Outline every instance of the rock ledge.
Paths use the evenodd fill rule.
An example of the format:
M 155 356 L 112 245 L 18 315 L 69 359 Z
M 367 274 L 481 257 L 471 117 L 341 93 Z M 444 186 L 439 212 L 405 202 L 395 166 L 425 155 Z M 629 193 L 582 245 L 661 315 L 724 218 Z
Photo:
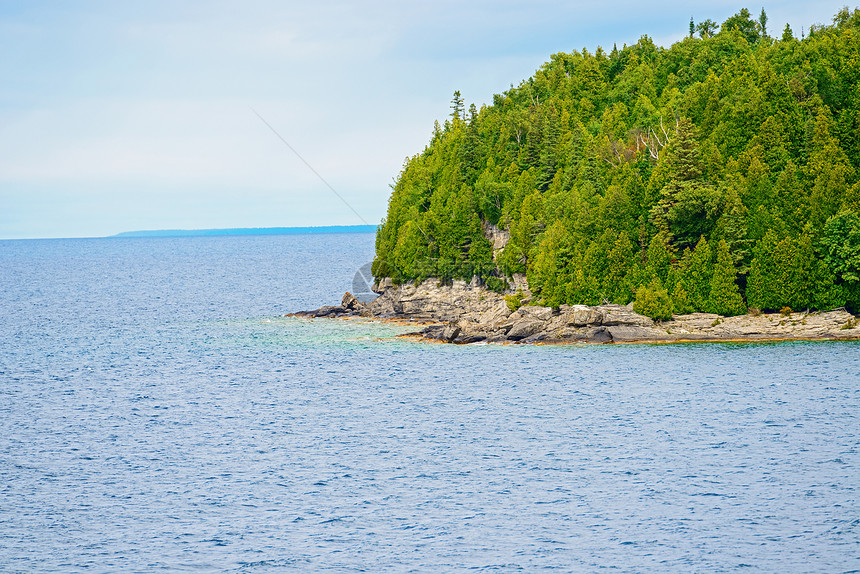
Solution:
M 555 343 L 629 343 L 656 342 L 860 339 L 860 321 L 843 309 L 825 312 L 747 315 L 731 317 L 702 313 L 674 316 L 671 320 L 659 322 L 633 312 L 632 306 L 612 305 L 563 305 L 556 309 L 528 304 L 512 310 L 503 296 L 479 286 L 477 282 L 454 281 L 448 285 L 431 278 L 417 284 L 410 282 L 395 286 L 389 279 L 381 280 L 373 289 L 381 295 L 366 305 L 347 292 L 339 305 L 322 307 L 316 310 L 293 313 L 289 316 L 318 318 L 361 317 L 407 321 L 426 324 L 422 329 L 402 336 L 457 344 L 482 343 L 550 344 Z M 527 303 L 532 299 L 524 277 L 514 277 L 515 284 L 523 295 L 522 300 Z

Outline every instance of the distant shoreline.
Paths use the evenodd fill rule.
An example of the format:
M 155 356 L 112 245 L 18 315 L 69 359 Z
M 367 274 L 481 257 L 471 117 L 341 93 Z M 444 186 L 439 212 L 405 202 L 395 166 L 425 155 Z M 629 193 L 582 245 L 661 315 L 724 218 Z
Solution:
M 317 234 L 352 233 L 374 233 L 377 229 L 377 225 L 335 225 L 335 226 L 291 227 L 245 228 L 203 229 L 191 230 L 179 229 L 157 230 L 144 230 L 123 232 L 109 237 L 122 238 L 183 237 L 218 236 L 239 236 L 272 235 Z

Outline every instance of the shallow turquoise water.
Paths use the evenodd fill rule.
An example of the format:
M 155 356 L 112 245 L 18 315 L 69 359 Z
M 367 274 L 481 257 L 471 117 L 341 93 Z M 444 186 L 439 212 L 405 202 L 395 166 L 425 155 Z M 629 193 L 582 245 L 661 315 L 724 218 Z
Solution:
M 369 322 L 288 319 L 282 314 L 334 302 L 349 288 L 353 272 L 372 256 L 372 235 L 208 238 L 0 241 L 0 562 L 2 572 L 279 572 L 284 571 L 379 572 L 532 571 L 705 572 L 846 572 L 860 569 L 860 455 L 860 346 L 856 343 L 709 344 L 658 346 L 459 346 L 422 344 L 391 337 L 406 328 Z

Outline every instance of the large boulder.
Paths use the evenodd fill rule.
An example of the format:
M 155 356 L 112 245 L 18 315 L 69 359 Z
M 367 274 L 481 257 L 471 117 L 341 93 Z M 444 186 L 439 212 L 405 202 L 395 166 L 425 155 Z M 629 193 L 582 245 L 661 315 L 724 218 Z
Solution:
M 573 305 L 571 306 L 563 306 L 562 311 L 564 315 L 566 324 L 571 326 L 580 327 L 592 325 L 600 325 L 602 321 L 603 315 L 596 308 L 583 305 Z
M 347 291 L 342 298 L 341 307 L 351 313 L 367 317 L 372 315 L 369 306 Z
M 348 309 L 353 310 L 357 310 L 365 305 L 360 301 L 353 295 L 348 291 L 344 293 L 342 299 L 341 306 Z
M 449 324 L 444 327 L 439 335 L 439 339 L 443 341 L 450 342 L 454 342 L 461 333 L 461 329 L 456 325 Z
M 600 327 L 593 329 L 586 333 L 586 341 L 594 343 L 609 343 L 613 341 L 612 335 L 608 328 L 604 327 Z
M 532 318 L 524 318 L 513 324 L 506 337 L 510 340 L 517 341 L 531 336 L 543 330 L 545 323 L 542 321 Z
M 527 318 L 542 321 L 544 322 L 549 320 L 553 315 L 553 309 L 549 307 L 539 306 L 532 306 L 530 305 L 521 307 L 509 317 L 514 321 Z
M 597 308 L 602 315 L 601 324 L 607 326 L 624 325 L 650 327 L 654 325 L 653 320 L 648 317 L 637 314 L 627 307 L 620 305 L 603 305 Z

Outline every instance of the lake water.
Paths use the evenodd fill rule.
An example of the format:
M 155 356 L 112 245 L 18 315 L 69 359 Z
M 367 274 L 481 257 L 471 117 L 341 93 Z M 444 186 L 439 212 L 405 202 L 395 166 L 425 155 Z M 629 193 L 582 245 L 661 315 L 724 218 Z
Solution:
M 860 343 L 822 343 L 589 346 L 453 346 L 390 340 L 401 328 L 357 321 L 284 319 L 283 313 L 338 302 L 357 268 L 372 258 L 373 236 L 355 235 L 0 241 L 0 572 L 596 572 L 860 572 Z

